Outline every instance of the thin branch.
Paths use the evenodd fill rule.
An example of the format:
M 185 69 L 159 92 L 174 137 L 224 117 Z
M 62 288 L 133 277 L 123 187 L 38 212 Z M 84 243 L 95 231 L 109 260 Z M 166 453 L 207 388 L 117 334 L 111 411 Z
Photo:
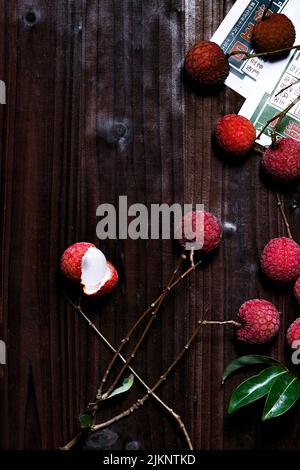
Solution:
M 87 316 L 82 309 L 79 303 L 75 304 L 69 297 L 65 295 L 66 298 L 69 303 L 82 317 L 98 336 L 111 351 L 115 353 L 116 349 L 112 345 L 96 326 Z M 151 393 L 152 397 L 177 421 L 179 427 L 182 431 L 188 445 L 190 442 L 190 438 L 183 422 L 182 421 L 180 416 L 159 397 L 155 393 Z M 64 446 L 59 449 L 63 450 L 70 450 L 78 442 L 82 435 L 82 430 L 68 443 Z M 150 388 L 146 383 L 134 369 L 130 366 L 127 366 L 131 372 L 135 377 L 148 392 Z M 118 354 L 118 358 L 124 363 L 126 363 L 126 359 L 120 354 Z
M 168 376 L 175 367 L 182 357 L 188 350 L 191 344 L 198 334 L 203 324 L 203 321 L 198 321 L 198 325 L 195 329 L 187 342 L 184 347 L 176 357 L 167 370 L 163 373 L 155 384 L 142 398 L 137 400 L 133 405 L 126 410 L 107 421 L 96 425 L 92 426 L 91 431 L 92 432 L 105 428 L 129 415 L 133 412 L 141 407 L 148 399 L 151 394 L 166 380 Z M 193 449 L 191 443 L 189 449 Z
M 115 353 L 113 357 L 109 363 L 101 381 L 97 394 L 97 400 L 102 399 L 106 397 L 110 394 L 117 383 L 136 352 L 138 348 L 133 351 L 126 361 L 120 372 L 115 379 L 112 384 L 104 394 L 103 392 L 103 388 L 105 384 L 118 355 L 121 351 L 126 343 L 130 340 L 131 336 L 144 319 L 151 313 L 153 320 L 157 311 L 168 294 L 170 290 L 170 287 L 175 277 L 179 271 L 181 267 L 182 262 L 185 257 L 184 253 L 183 253 L 176 268 L 173 272 L 171 277 L 167 285 L 163 291 L 159 296 L 140 316 L 134 323 L 130 329 L 125 337 L 121 340 L 120 344 Z M 139 343 L 138 347 L 141 345 Z
M 271 8 L 273 4 L 273 1 L 275 0 L 270 0 L 269 4 L 265 9 L 262 16 L 261 20 L 263 21 L 265 19 L 268 12 Z
M 287 114 L 297 103 L 300 99 L 300 94 L 296 99 L 291 102 L 284 110 L 277 114 L 272 118 L 268 120 L 263 128 L 258 135 L 256 140 L 258 140 L 264 132 L 269 125 L 270 124 L 275 120 L 278 119 L 278 120 L 271 133 L 272 143 L 272 145 L 276 145 L 276 133 L 283 119 Z
M 276 97 L 278 96 L 283 92 L 294 85 L 300 82 L 300 79 L 297 79 L 297 80 L 283 88 L 279 90 L 279 92 L 274 96 Z
M 97 424 L 91 427 L 91 433 L 96 431 L 107 427 L 119 421 L 132 413 L 140 408 L 148 399 L 151 393 L 155 392 L 160 385 L 166 380 L 168 376 L 176 366 L 180 360 L 188 350 L 194 340 L 197 336 L 200 330 L 203 325 L 215 324 L 222 325 L 227 324 L 231 324 L 235 326 L 242 326 L 237 321 L 231 320 L 222 322 L 205 320 L 198 320 L 197 325 L 187 342 L 183 348 L 179 353 L 171 364 L 167 369 L 160 377 L 153 387 L 141 398 L 139 399 L 132 405 L 130 407 L 114 417 L 107 421 L 99 424 Z
M 276 189 L 275 194 L 276 192 L 277 205 L 280 211 L 285 227 L 289 238 L 292 239 L 293 239 L 289 223 L 286 215 L 284 209 L 284 207 L 280 198 L 278 191 Z
M 205 325 L 210 325 L 208 324 L 214 325 L 212 324 L 219 325 L 224 325 L 228 324 L 233 325 L 237 327 L 241 327 L 242 325 L 242 324 L 238 322 L 233 320 L 223 321 L 213 321 L 203 320 L 202 324 Z
M 242 55 L 246 56 L 241 59 L 242 61 L 258 57 L 263 57 L 273 55 L 275 55 L 290 51 L 294 49 L 300 50 L 300 45 L 296 45 L 296 46 L 284 48 L 275 51 L 267 52 L 253 53 L 253 54 L 247 51 L 239 51 L 241 50 L 231 51 L 232 52 L 226 54 L 227 58 L 229 58 L 236 55 Z

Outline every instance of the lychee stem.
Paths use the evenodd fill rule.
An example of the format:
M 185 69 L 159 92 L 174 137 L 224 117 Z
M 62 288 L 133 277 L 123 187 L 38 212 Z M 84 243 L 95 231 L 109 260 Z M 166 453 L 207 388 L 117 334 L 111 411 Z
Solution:
M 171 364 L 154 385 L 143 397 L 139 399 L 132 405 L 130 407 L 114 417 L 107 421 L 99 424 L 97 424 L 91 427 L 91 433 L 96 431 L 107 427 L 117 422 L 126 417 L 141 407 L 147 400 L 151 394 L 156 391 L 159 386 L 166 380 L 168 376 L 171 372 L 176 366 L 180 360 L 188 350 L 195 339 L 199 333 L 203 325 L 212 324 L 219 324 L 223 325 L 228 323 L 233 324 L 236 326 L 241 326 L 239 323 L 232 320 L 224 322 L 218 322 L 206 320 L 198 320 L 197 326 L 192 333 L 187 342 Z
M 242 324 L 234 320 L 222 321 L 213 321 L 203 320 L 203 325 L 213 324 L 218 325 L 224 325 L 228 324 L 233 325 L 237 327 L 241 327 L 242 325 Z
M 275 125 L 271 132 L 272 146 L 276 146 L 277 144 L 276 133 L 283 119 L 292 108 L 296 105 L 299 100 L 300 102 L 300 94 L 296 99 L 291 102 L 284 110 L 277 114 L 272 118 L 267 121 L 265 125 L 260 132 L 255 140 L 259 140 L 261 136 L 269 125 L 270 124 L 275 120 L 278 120 Z
M 291 239 L 293 239 L 289 223 L 286 215 L 284 209 L 282 202 L 279 195 L 278 191 L 276 189 L 275 194 L 276 192 L 277 205 L 280 211 L 283 221 L 285 225 L 288 236 Z
M 262 16 L 261 20 L 263 21 L 266 18 L 267 14 L 271 8 L 273 4 L 273 1 L 275 0 L 270 0 L 269 4 L 265 9 Z
M 93 330 L 97 335 L 111 351 L 115 353 L 116 349 L 112 345 L 96 326 L 87 316 L 82 309 L 80 302 L 76 305 L 67 295 L 66 298 L 70 304 L 82 317 Z M 160 398 L 154 393 L 152 393 L 153 398 L 162 405 L 165 410 L 177 421 L 178 425 L 182 431 L 189 446 L 191 441 L 185 426 L 181 419 L 179 415 Z M 83 433 L 79 432 L 68 444 L 61 448 L 61 450 L 70 450 L 78 441 Z M 148 392 L 150 388 L 144 381 L 136 371 L 130 366 L 127 366 L 131 372 L 135 377 Z M 118 356 L 124 364 L 127 360 L 120 354 Z
M 98 399 L 102 398 L 109 395 L 120 378 L 130 361 L 132 357 L 129 357 L 124 366 L 121 370 L 117 377 L 117 378 L 105 393 L 105 395 L 102 391 L 105 384 L 112 368 L 116 360 L 117 356 L 122 350 L 125 344 L 128 343 L 132 335 L 137 328 L 146 317 L 151 313 L 153 320 L 157 310 L 157 305 L 159 309 L 162 302 L 170 291 L 170 287 L 177 273 L 180 269 L 182 261 L 185 257 L 184 253 L 183 253 L 176 268 L 173 273 L 167 285 L 161 294 L 157 298 L 140 316 L 132 326 L 129 330 L 126 336 L 122 339 L 118 348 L 116 352 L 112 358 L 105 372 L 100 384 L 97 395 Z M 131 356 L 136 353 L 136 351 L 132 351 Z
M 273 55 L 279 54 L 290 51 L 294 49 L 300 50 L 300 45 L 296 45 L 296 46 L 289 47 L 269 52 L 264 52 L 256 53 L 252 54 L 247 51 L 242 51 L 238 50 L 230 52 L 231 53 L 226 54 L 226 57 L 229 58 L 236 55 L 242 55 L 246 56 L 240 60 L 246 60 L 259 57 L 263 57 Z
M 92 426 L 91 431 L 94 432 L 100 429 L 105 428 L 118 421 L 119 421 L 138 409 L 147 401 L 151 393 L 155 392 L 160 385 L 166 380 L 168 376 L 175 367 L 180 360 L 187 351 L 194 340 L 198 334 L 200 330 L 204 323 L 200 320 L 197 326 L 193 332 L 185 345 L 168 368 L 160 377 L 151 389 L 141 398 L 137 400 L 134 404 L 124 411 L 107 421 L 96 425 Z M 189 448 L 192 449 L 192 446 Z

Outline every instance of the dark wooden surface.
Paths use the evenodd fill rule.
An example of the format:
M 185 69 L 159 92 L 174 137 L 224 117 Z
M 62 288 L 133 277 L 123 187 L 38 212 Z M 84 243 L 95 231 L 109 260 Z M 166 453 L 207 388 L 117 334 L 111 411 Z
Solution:
M 182 75 L 183 54 L 196 39 L 209 39 L 234 1 L 174 0 L 14 0 L 0 0 L 0 78 L 5 80 L 8 88 L 7 105 L 0 107 L 1 147 L 1 297 L 0 338 L 6 341 L 8 350 L 7 366 L 1 366 L 0 399 L 1 447 L 5 449 L 51 449 L 62 445 L 78 430 L 77 416 L 93 396 L 110 354 L 66 304 L 58 268 L 60 254 L 72 242 L 84 240 L 96 242 L 117 266 L 122 281 L 111 297 L 87 307 L 94 321 L 115 345 L 131 323 L 161 290 L 176 262 L 176 251 L 171 241 L 96 241 L 96 205 L 105 202 L 116 203 L 119 195 L 128 195 L 128 203 L 202 202 L 225 222 L 233 223 L 237 230 L 227 229 L 221 247 L 209 263 L 183 283 L 168 302 L 135 362 L 135 366 L 149 383 L 154 383 L 182 346 L 200 316 L 218 320 L 234 318 L 241 303 L 246 299 L 260 296 L 273 300 L 284 314 L 279 339 L 261 350 L 284 359 L 285 352 L 285 328 L 298 313 L 290 288 L 276 289 L 261 278 L 258 269 L 258 257 L 269 237 L 284 233 L 272 192 L 260 174 L 258 156 L 252 155 L 241 165 L 233 167 L 221 161 L 212 146 L 211 137 L 215 121 L 223 113 L 238 112 L 243 99 L 225 87 L 212 95 L 201 96 L 185 84 Z M 299 448 L 299 405 L 283 419 L 267 424 L 259 423 L 261 407 L 256 405 L 231 417 L 225 413 L 231 391 L 243 374 L 238 375 L 222 388 L 220 382 L 224 366 L 239 354 L 254 351 L 234 343 L 230 327 L 204 329 L 193 347 L 159 393 L 183 417 L 196 449 Z M 141 410 L 118 424 L 122 447 L 130 440 L 139 441 L 142 449 L 180 449 L 185 445 L 173 421 L 150 399 Z M 299 242 L 299 191 L 293 187 L 285 195 L 288 217 Z M 143 393 L 137 383 L 129 395 L 101 409 L 101 421 L 121 410 Z

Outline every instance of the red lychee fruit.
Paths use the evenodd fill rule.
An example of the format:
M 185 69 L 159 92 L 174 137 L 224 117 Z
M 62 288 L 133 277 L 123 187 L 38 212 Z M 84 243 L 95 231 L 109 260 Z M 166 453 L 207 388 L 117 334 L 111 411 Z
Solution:
M 283 181 L 292 181 L 300 178 L 300 142 L 290 138 L 284 138 L 279 140 L 275 146 L 271 146 L 264 152 L 262 163 L 264 168 L 269 175 L 276 179 Z
M 104 255 L 94 244 L 86 242 L 80 242 L 72 245 L 66 249 L 61 258 L 60 265 L 62 273 L 70 280 L 82 285 L 83 291 L 86 295 L 103 295 L 111 291 L 116 286 L 118 279 L 117 271 L 112 264 L 107 261 Z
M 296 282 L 294 288 L 294 293 L 297 301 L 300 305 L 300 277 L 299 277 Z
M 201 41 L 195 44 L 188 52 L 185 59 L 185 70 L 188 76 L 199 84 L 206 86 L 213 86 L 223 84 L 229 73 L 229 61 L 220 46 L 213 42 L 209 41 Z
M 194 248 L 196 250 L 200 249 L 207 252 L 216 248 L 220 242 L 222 234 L 222 227 L 220 222 L 216 216 L 209 212 L 195 211 L 191 211 L 184 216 L 179 223 L 176 230 L 176 236 L 181 245 L 188 249 Z M 204 230 L 202 229 L 204 224 Z
M 268 242 L 263 251 L 261 258 L 261 266 L 263 271 L 269 279 L 279 282 L 288 282 L 296 280 L 300 275 L 300 247 L 293 239 L 283 237 L 273 239 Z
M 256 131 L 254 126 L 248 119 L 243 116 L 234 114 L 230 114 L 222 117 L 217 121 L 215 128 L 215 137 L 218 144 L 225 152 L 234 155 L 244 155 L 251 149 L 254 144 L 256 137 Z
M 236 329 L 236 335 L 238 339 L 244 342 L 252 344 L 261 344 L 270 341 L 278 332 L 280 324 L 280 315 L 276 308 L 271 302 L 261 299 L 252 299 L 254 300 L 249 300 L 242 304 L 239 310 L 238 320 L 242 325 Z
M 289 345 L 290 346 L 295 348 L 300 348 L 300 322 L 300 318 L 297 318 L 290 326 L 287 331 L 287 341 Z M 293 343 L 295 342 L 299 342 L 298 344 Z
M 296 35 L 294 26 L 291 20 L 285 15 L 281 13 L 272 13 L 274 14 L 269 14 L 259 21 L 254 27 L 252 35 L 252 40 L 254 48 L 259 52 L 271 52 L 286 48 L 292 47 L 294 44 Z

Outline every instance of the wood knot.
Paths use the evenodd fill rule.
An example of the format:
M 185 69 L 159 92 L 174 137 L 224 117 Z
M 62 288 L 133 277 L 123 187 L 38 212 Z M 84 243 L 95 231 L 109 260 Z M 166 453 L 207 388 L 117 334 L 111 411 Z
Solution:
M 25 15 L 25 21 L 28 25 L 32 25 L 37 22 L 37 18 L 38 20 L 36 12 L 33 10 L 29 10 Z

